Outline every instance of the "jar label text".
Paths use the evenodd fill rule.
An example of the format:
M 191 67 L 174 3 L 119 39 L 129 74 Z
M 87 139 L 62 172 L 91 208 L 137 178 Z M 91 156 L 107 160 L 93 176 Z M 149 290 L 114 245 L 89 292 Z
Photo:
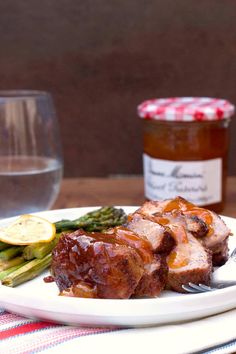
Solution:
M 177 196 L 181 196 L 194 204 L 201 206 L 221 202 L 222 198 L 222 159 L 220 158 L 213 159 L 202 161 L 172 161 L 154 158 L 153 158 L 146 154 L 143 154 L 144 175 L 145 187 L 145 196 L 151 200 L 159 200 L 173 198 Z

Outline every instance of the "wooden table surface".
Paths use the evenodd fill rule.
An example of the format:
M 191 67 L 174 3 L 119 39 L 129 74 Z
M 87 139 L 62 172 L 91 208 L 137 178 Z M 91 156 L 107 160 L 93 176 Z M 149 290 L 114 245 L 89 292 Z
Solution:
M 60 193 L 56 202 L 53 208 L 55 209 L 88 206 L 113 205 L 124 205 L 122 206 L 131 205 L 139 205 L 144 202 L 143 177 L 118 177 L 116 178 L 67 178 L 63 180 Z M 225 208 L 220 214 L 235 217 L 236 217 L 236 177 L 228 177 L 227 184 L 227 195 Z

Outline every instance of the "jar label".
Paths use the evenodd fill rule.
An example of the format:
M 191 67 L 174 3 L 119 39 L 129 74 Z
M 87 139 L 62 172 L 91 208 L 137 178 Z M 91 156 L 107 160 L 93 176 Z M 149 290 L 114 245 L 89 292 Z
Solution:
M 151 200 L 159 200 L 173 198 L 177 196 L 180 196 L 195 204 L 201 206 L 221 202 L 222 198 L 222 159 L 220 158 L 213 159 L 202 161 L 173 161 L 153 158 L 146 154 L 143 155 L 145 190 L 145 196 Z

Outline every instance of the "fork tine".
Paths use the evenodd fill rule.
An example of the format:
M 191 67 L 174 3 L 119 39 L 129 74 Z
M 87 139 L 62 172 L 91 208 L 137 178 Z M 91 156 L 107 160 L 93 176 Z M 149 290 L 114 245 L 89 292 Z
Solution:
M 213 288 L 204 284 L 199 284 L 199 288 L 200 287 L 206 291 L 213 291 L 217 289 L 215 288 Z
M 228 271 L 228 268 L 229 264 L 232 268 L 233 263 L 227 262 L 226 263 L 226 264 L 214 272 L 213 275 L 212 281 L 213 287 L 205 285 L 206 284 L 195 284 L 191 282 L 187 284 L 182 285 L 183 290 L 184 290 L 189 293 L 200 293 L 212 291 L 219 289 L 222 289 L 228 286 L 232 285 L 236 285 L 236 280 L 235 278 L 230 281 L 226 276 L 227 281 L 225 280 L 221 280 L 220 282 L 220 278 L 222 277 L 223 278 L 223 274 L 225 277 L 225 272 Z M 231 260 L 236 263 L 236 247 L 232 252 L 230 256 L 229 261 Z M 219 278 L 219 273 L 221 271 L 221 277 L 220 276 Z
M 201 287 L 200 284 L 196 284 L 189 282 L 189 286 L 196 290 L 200 292 L 207 291 L 207 290 Z
M 190 282 L 190 283 L 183 285 L 182 284 L 182 288 L 186 291 L 190 293 L 202 293 L 212 291 L 217 289 L 208 286 L 204 284 L 195 284 Z
M 200 292 L 195 290 L 197 289 L 194 289 L 188 285 L 182 285 L 183 290 L 184 290 L 189 293 L 195 293 Z

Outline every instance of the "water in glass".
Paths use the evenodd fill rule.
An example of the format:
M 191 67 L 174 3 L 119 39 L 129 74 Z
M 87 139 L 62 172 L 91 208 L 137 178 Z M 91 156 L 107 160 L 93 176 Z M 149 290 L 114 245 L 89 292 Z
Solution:
M 31 91 L 0 91 L 0 218 L 46 210 L 51 208 L 59 192 L 63 167 L 59 131 L 57 119 L 51 95 L 45 92 Z

